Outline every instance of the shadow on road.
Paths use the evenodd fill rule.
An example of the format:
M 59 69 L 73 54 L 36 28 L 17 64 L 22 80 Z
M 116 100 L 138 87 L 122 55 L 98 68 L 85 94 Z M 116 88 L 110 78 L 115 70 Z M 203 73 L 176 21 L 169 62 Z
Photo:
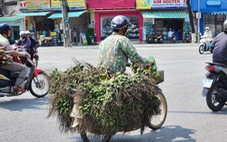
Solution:
M 197 141 L 190 136 L 190 135 L 195 133 L 195 130 L 191 129 L 183 128 L 180 126 L 172 125 L 174 126 L 167 126 L 163 127 L 160 129 L 155 131 L 151 130 L 150 132 L 147 132 L 142 135 L 138 134 L 130 134 L 130 132 L 125 134 L 119 133 L 115 134 L 112 138 L 110 142 L 173 142 L 171 141 L 178 142 L 193 142 Z M 82 142 L 81 138 L 78 136 L 79 137 L 74 137 L 76 140 L 76 142 Z
M 210 110 L 208 107 L 206 112 L 204 112 L 200 111 L 202 112 L 185 111 L 168 111 L 168 113 L 174 113 L 189 114 L 204 114 L 219 115 L 227 115 L 227 109 L 226 104 L 222 109 L 221 111 L 215 112 L 211 110 Z
M 46 109 L 41 107 L 42 105 L 47 104 L 48 100 L 48 98 L 44 98 L 46 97 L 42 98 L 15 98 L 7 100 L 0 100 L 0 108 L 2 108 L 12 111 L 21 111 L 25 109 Z
M 117 136 L 120 138 L 118 139 L 114 139 L 114 136 L 111 142 L 139 142 L 137 141 L 144 142 L 169 142 L 173 141 L 178 142 L 178 141 L 185 142 L 195 142 L 196 140 L 191 137 L 190 134 L 194 134 L 195 132 L 195 130 L 183 128 L 180 126 L 165 126 L 167 127 L 163 127 L 160 129 L 155 131 L 151 130 L 150 132 L 145 133 L 142 135 L 123 135 L 122 139 L 121 137 L 118 133 Z

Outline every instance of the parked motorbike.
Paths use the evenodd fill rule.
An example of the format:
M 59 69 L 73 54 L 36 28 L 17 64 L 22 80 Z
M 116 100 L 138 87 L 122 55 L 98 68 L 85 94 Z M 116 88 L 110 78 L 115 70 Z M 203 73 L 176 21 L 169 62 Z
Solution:
M 176 35 L 174 34 L 173 33 L 171 41 L 172 43 L 176 43 L 177 39 Z
M 191 41 L 191 34 L 189 33 L 187 34 L 185 34 L 183 42 L 186 43 L 190 43 Z
M 158 34 L 155 39 L 155 43 L 162 43 L 163 42 L 162 37 L 162 35 L 160 34 Z
M 202 36 L 201 36 L 199 48 L 199 53 L 202 54 L 207 51 L 210 51 L 212 54 L 212 51 L 210 47 L 211 47 L 211 42 L 206 39 L 206 37 Z
M 53 38 L 51 37 L 45 37 L 41 42 L 41 46 L 52 46 L 52 42 Z
M 26 79 L 25 79 L 23 83 L 25 91 L 30 91 L 32 95 L 38 98 L 46 96 L 48 94 L 50 87 L 47 75 L 42 69 L 38 68 L 36 68 L 35 64 L 30 58 L 24 57 L 18 57 L 16 61 L 25 65 L 29 68 Z M 16 90 L 14 90 L 15 83 L 17 78 L 19 74 L 19 72 L 11 72 L 7 70 L 0 69 L 0 97 L 2 97 L 7 96 L 7 97 L 20 95 L 24 93 L 22 92 L 20 92 Z M 22 49 L 18 49 L 19 52 L 26 52 L 26 51 Z
M 202 94 L 205 98 L 206 96 L 206 101 L 209 108 L 213 111 L 220 111 L 223 107 L 224 106 L 226 101 L 227 101 L 227 65 L 219 63 L 212 63 L 208 62 L 206 68 L 206 70 L 209 72 L 206 74 L 206 78 L 203 81 L 203 90 Z
M 97 45 L 97 37 L 95 33 L 93 36 L 90 36 L 91 40 L 91 44 L 93 45 Z
M 152 35 L 147 35 L 146 38 L 146 42 L 149 43 L 153 43 L 153 39 Z
M 148 35 L 146 38 L 146 42 L 149 43 L 163 43 L 162 36 L 161 34 L 151 34 L 153 35 Z

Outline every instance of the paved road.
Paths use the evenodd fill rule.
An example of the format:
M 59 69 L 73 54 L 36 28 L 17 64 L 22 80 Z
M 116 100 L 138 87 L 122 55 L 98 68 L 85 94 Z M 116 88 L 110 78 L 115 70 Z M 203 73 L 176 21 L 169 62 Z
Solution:
M 227 107 L 217 113 L 211 112 L 206 105 L 205 98 L 201 96 L 201 84 L 202 80 L 205 76 L 206 70 L 204 69 L 206 61 L 211 61 L 211 53 L 206 53 L 201 56 L 198 52 L 198 44 L 162 44 L 158 45 L 148 44 L 136 44 L 139 53 L 144 57 L 151 55 L 155 56 L 159 69 L 165 70 L 165 82 L 160 85 L 168 101 L 168 115 L 166 121 L 161 129 L 156 131 L 152 131 L 147 128 L 141 137 L 139 130 L 124 134 L 119 133 L 114 136 L 111 142 L 187 142 L 225 142 L 227 138 L 226 134 L 227 130 L 226 118 L 227 112 Z M 57 122 L 56 117 L 47 118 L 49 104 L 48 103 L 48 97 L 40 99 L 33 97 L 29 92 L 19 97 L 0 98 L 0 142 L 81 142 L 81 137 L 77 134 L 70 134 L 60 133 Z M 62 70 L 74 65 L 72 58 L 82 61 L 97 65 L 97 46 L 90 46 L 88 47 L 79 46 L 70 48 L 60 47 L 39 47 L 40 62 L 39 66 L 49 72 L 55 68 Z

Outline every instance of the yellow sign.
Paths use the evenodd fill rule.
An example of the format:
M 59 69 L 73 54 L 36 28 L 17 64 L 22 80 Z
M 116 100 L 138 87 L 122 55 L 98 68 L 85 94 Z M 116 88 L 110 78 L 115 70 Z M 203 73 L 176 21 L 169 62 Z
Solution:
M 71 10 L 87 9 L 86 8 L 85 0 L 67 0 L 70 11 Z M 51 0 L 51 6 L 53 10 L 60 10 L 62 9 L 61 4 L 62 6 L 61 1 L 62 0 Z
M 151 9 L 151 4 L 150 0 L 136 0 L 136 9 Z
M 23 8 L 32 9 L 49 9 L 50 7 L 50 1 L 48 0 L 40 0 L 36 1 L 32 0 L 25 0 L 25 7 Z

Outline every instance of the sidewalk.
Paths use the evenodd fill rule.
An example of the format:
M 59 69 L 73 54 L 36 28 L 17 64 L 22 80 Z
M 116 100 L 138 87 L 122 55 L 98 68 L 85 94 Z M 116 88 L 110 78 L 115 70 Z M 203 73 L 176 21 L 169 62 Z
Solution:
M 186 47 L 195 46 L 199 46 L 199 43 L 159 43 L 153 44 L 155 43 L 149 43 L 149 44 L 145 42 L 136 41 L 132 41 L 133 45 L 137 47 L 177 47 L 175 46 L 180 47 Z M 58 46 L 54 46 L 40 47 L 38 48 L 86 48 L 84 49 L 89 48 L 98 48 L 98 45 L 75 45 L 71 47 Z

